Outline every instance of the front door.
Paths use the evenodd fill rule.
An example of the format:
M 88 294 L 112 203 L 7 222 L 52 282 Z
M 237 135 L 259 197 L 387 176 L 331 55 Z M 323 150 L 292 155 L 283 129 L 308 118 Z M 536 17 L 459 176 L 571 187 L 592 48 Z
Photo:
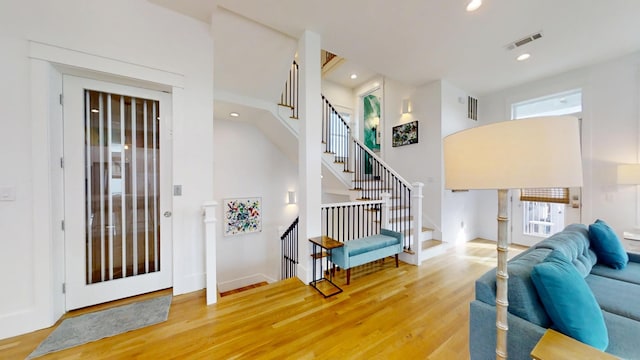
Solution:
M 63 79 L 64 110 L 65 246 L 66 286 L 66 308 L 69 310 L 171 287 L 172 283 L 171 194 L 170 190 L 171 168 L 171 144 L 168 130 L 171 120 L 170 95 L 165 93 L 65 75 Z

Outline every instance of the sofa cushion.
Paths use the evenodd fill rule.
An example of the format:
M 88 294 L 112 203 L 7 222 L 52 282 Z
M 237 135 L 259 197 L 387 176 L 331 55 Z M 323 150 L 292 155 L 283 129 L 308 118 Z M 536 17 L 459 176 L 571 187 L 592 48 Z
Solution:
M 629 258 L 620 240 L 616 234 L 607 223 L 599 219 L 593 224 L 589 225 L 589 237 L 591 242 L 591 246 L 595 252 L 598 258 L 598 262 L 602 263 L 616 269 L 623 269 L 629 261 Z
M 636 284 L 640 285 L 640 263 L 630 261 L 624 269 L 614 269 L 608 266 L 600 264 L 596 264 L 592 269 L 591 274 L 605 277 L 622 281 Z
M 587 226 L 583 224 L 571 224 L 565 228 L 562 232 L 557 233 L 535 245 L 535 248 L 544 248 L 552 250 L 558 250 L 569 259 L 583 277 L 587 276 L 597 261 L 596 254 L 590 248 L 589 235 Z
M 509 312 L 524 319 L 543 327 L 550 327 L 551 321 L 541 302 L 537 291 L 531 279 L 531 272 L 534 266 L 543 261 L 552 251 L 548 249 L 535 249 L 522 256 L 513 260 L 508 263 L 508 272 L 509 276 L 508 283 L 508 292 Z
M 625 317 L 640 321 L 640 302 L 637 301 L 640 299 L 640 285 L 633 284 L 617 280 L 595 275 L 589 275 L 585 280 L 589 286 L 601 309 Z
M 602 312 L 593 294 L 584 279 L 567 257 L 560 250 L 555 250 L 544 261 L 533 267 L 531 277 L 547 312 L 552 320 L 555 327 L 564 334 L 592 346 L 604 351 L 607 347 L 609 342 L 608 335 Z
M 389 246 L 398 244 L 398 239 L 394 237 L 383 235 L 378 234 L 370 236 L 349 241 L 345 243 L 345 247 L 349 256 L 353 256 Z

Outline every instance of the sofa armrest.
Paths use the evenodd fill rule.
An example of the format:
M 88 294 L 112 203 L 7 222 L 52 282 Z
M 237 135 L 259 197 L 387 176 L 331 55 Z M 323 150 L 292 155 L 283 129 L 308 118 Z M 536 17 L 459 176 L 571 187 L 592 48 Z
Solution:
M 629 253 L 628 251 L 629 261 L 632 262 L 640 263 L 640 254 L 638 253 Z
M 402 233 L 386 229 L 382 228 L 381 227 L 380 234 L 397 238 L 400 244 L 403 245 L 403 240 L 404 236 Z
M 347 253 L 347 249 L 345 245 L 341 247 L 335 248 L 331 250 L 331 262 L 336 265 L 343 269 L 347 269 L 350 268 L 349 257 Z

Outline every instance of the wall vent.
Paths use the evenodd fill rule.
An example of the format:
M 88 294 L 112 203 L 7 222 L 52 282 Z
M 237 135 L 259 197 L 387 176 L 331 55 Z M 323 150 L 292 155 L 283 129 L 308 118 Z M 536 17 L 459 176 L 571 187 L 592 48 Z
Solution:
M 527 44 L 542 37 L 542 32 L 537 32 L 532 34 L 513 42 L 506 45 L 506 49 L 508 50 L 512 50 Z
M 472 120 L 477 121 L 478 119 L 478 99 L 468 96 L 467 102 L 468 108 L 468 118 Z

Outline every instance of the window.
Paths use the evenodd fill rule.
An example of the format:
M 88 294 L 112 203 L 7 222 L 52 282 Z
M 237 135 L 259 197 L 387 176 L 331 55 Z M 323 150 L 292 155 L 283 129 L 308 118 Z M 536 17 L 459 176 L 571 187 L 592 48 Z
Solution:
M 565 205 L 561 204 L 544 202 L 522 201 L 523 215 L 523 234 L 534 236 L 547 237 L 553 234 L 561 231 L 564 227 L 564 213 Z
M 582 111 L 582 94 L 581 89 L 578 89 L 569 91 L 516 103 L 512 105 L 512 119 L 520 119 L 532 117 L 544 116 L 565 115 L 579 113 Z

